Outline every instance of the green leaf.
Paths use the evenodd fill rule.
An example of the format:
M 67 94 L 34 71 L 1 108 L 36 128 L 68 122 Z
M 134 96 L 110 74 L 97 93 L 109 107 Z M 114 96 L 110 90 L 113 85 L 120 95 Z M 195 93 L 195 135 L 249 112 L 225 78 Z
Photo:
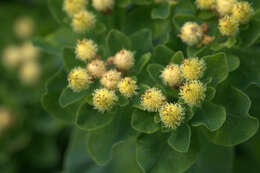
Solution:
M 215 88 L 211 87 L 207 87 L 206 96 L 206 100 L 208 101 L 212 101 L 210 100 L 214 99 L 216 92 Z
M 227 78 L 229 71 L 228 65 L 226 57 L 224 53 L 218 53 L 216 54 L 203 57 L 206 63 L 206 68 L 207 68 L 205 72 L 204 78 L 211 77 L 212 77 L 212 82 L 210 83 L 214 86 L 215 86 L 222 82 Z
M 227 59 L 229 67 L 229 71 L 231 72 L 236 70 L 239 66 L 240 64 L 240 60 L 237 56 L 231 55 L 227 55 Z
M 63 89 L 67 84 L 67 76 L 64 69 L 60 69 L 53 77 L 48 80 L 46 87 L 46 91 L 42 97 L 42 104 L 44 108 L 48 113 L 57 118 L 66 122 L 70 123 L 74 123 L 76 116 L 76 111 L 78 107 L 78 103 L 73 104 L 65 108 L 64 109 L 60 107 L 59 102 L 59 98 L 61 93 Z
M 191 146 L 189 152 L 185 153 L 180 153 L 175 151 L 169 146 L 167 142 L 168 134 L 164 133 L 158 133 L 160 132 L 150 135 L 143 135 L 138 139 L 136 148 L 137 156 L 136 155 L 137 161 L 143 172 L 156 173 L 181 173 L 188 169 L 189 167 L 193 165 L 197 158 L 198 154 L 198 149 L 194 140 L 192 140 Z
M 175 53 L 172 58 L 171 61 L 172 62 L 176 64 L 180 64 L 178 65 L 182 64 L 183 60 L 184 60 L 184 56 L 182 51 L 179 51 Z
M 131 1 L 139 5 L 148 5 L 152 3 L 152 1 L 150 0 L 133 0 Z
M 112 122 L 115 116 L 116 112 L 114 111 L 105 112 L 103 113 L 95 109 L 94 108 L 94 107 L 86 103 L 82 103 L 79 108 L 77 112 L 77 115 L 76 124 L 80 129 L 85 130 L 91 131 L 99 129 L 104 127 Z
M 152 39 L 152 31 L 149 29 L 145 28 L 137 32 L 130 36 L 130 38 L 133 44 L 133 50 L 136 51 L 136 56 L 139 56 L 145 53 L 150 52 L 151 52 L 153 48 Z
M 240 36 L 242 45 L 241 46 L 245 47 L 249 47 L 254 45 L 256 43 L 260 36 L 260 21 L 256 20 L 252 20 L 249 24 L 249 28 L 243 31 L 243 30 L 241 31 Z
M 151 13 L 151 18 L 154 19 L 167 19 L 169 17 L 170 13 L 170 6 L 166 3 L 159 5 L 158 7 L 153 9 Z
M 223 84 L 218 88 L 217 93 L 215 100 L 216 103 L 225 107 L 227 116 L 227 119 L 224 124 L 221 128 L 214 132 L 204 131 L 209 140 L 214 143 L 219 145 L 228 146 L 233 146 L 241 143 L 247 140 L 253 136 L 256 132 L 258 128 L 258 120 L 254 117 L 250 116 L 248 113 L 251 103 L 247 95 L 238 89 L 228 85 Z
M 216 17 L 216 16 L 212 11 L 208 10 L 209 11 L 203 10 L 199 12 L 198 17 L 203 20 L 206 21 L 204 20 L 209 20 Z
M 89 88 L 88 88 L 84 90 L 79 92 L 75 92 L 68 87 L 65 87 L 62 92 L 59 98 L 59 103 L 63 108 L 72 104 L 80 100 L 85 97 L 91 96 L 94 90 L 99 86 L 99 82 L 94 82 L 96 83 L 91 83 Z
M 226 112 L 224 107 L 208 102 L 204 102 L 201 108 L 200 108 L 196 111 L 194 116 L 192 120 L 191 121 L 192 126 L 196 126 L 195 127 L 199 126 L 203 126 L 210 130 L 211 131 L 215 131 L 221 127 L 222 127 L 226 119 Z
M 48 0 L 48 7 L 52 15 L 58 23 L 62 24 L 63 23 L 66 21 L 66 14 L 63 10 L 62 12 L 63 6 L 64 1 L 62 0 Z
M 147 68 L 147 71 L 149 75 L 155 83 L 159 84 L 161 83 L 161 79 L 160 77 L 161 73 L 164 68 L 162 65 L 158 64 L 149 64 Z
M 150 60 L 152 55 L 150 54 L 152 53 L 147 53 L 143 55 L 138 59 L 138 60 L 136 64 L 137 74 L 137 75 L 141 73 Z
M 170 137 L 168 139 L 168 143 L 175 151 L 180 152 L 187 152 L 189 151 L 191 136 L 191 129 L 188 124 L 182 124 L 182 125 L 172 132 L 171 133 Z
M 72 48 L 64 48 L 62 52 L 63 60 L 64 65 L 66 70 L 69 72 L 76 67 L 81 66 L 79 67 L 83 67 L 86 65 L 83 62 L 77 59 L 76 60 L 75 54 L 75 50 Z
M 158 45 L 158 46 L 154 48 L 153 55 L 152 60 L 151 58 L 151 63 L 157 63 L 163 65 L 168 65 L 174 53 L 172 50 L 167 47 L 163 45 Z
M 87 132 L 78 129 L 74 130 L 71 138 L 70 141 L 68 149 L 66 152 L 65 157 L 64 171 L 70 173 L 99 173 L 104 172 L 106 168 L 104 167 L 99 167 L 92 161 L 87 152 L 86 145 Z
M 132 47 L 131 41 L 129 39 L 125 34 L 117 30 L 111 30 L 108 34 L 108 35 L 106 39 L 106 43 L 108 48 L 110 52 L 110 55 L 113 56 L 118 52 L 123 49 L 131 49 Z
M 199 48 L 188 46 L 187 49 L 187 56 L 190 57 L 198 57 L 204 55 L 207 50 L 207 47 L 205 46 L 201 48 Z
M 228 147 L 219 146 L 208 142 L 207 139 L 205 139 L 201 137 L 200 144 L 200 153 L 198 159 L 194 165 L 186 172 L 184 173 L 231 173 L 233 172 L 234 158 L 234 148 Z
M 87 142 L 87 148 L 89 153 L 94 161 L 99 165 L 103 165 L 107 163 L 111 158 L 111 152 L 114 147 L 119 143 L 123 141 L 134 134 L 134 132 L 131 127 L 130 120 L 131 122 L 131 109 L 127 108 L 128 109 L 125 108 L 118 111 L 116 115 L 114 121 L 103 128 L 93 131 L 92 131 L 88 133 Z
M 133 114 L 132 112 L 132 117 L 131 124 L 134 129 L 140 132 L 150 134 L 154 133 L 159 130 L 160 126 L 160 125 L 155 123 L 154 120 L 155 113 L 153 113 L 137 109 L 134 109 Z

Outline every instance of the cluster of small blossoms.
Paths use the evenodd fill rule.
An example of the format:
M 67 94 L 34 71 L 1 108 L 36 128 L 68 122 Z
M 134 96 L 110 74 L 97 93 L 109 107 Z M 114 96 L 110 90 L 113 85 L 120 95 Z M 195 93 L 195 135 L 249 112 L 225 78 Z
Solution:
M 183 103 L 168 103 L 167 99 L 159 89 L 154 87 L 154 88 L 147 89 L 141 97 L 141 105 L 144 110 L 151 112 L 159 112 L 160 118 L 163 126 L 168 128 L 175 129 L 181 124 L 184 119 L 185 113 L 185 104 L 191 107 L 195 106 L 199 106 L 201 102 L 205 99 L 206 86 L 201 82 L 199 81 L 203 76 L 206 67 L 205 63 L 203 59 L 195 58 L 189 58 L 185 59 L 181 65 L 171 63 L 165 67 L 161 74 L 161 76 L 163 83 L 173 89 L 179 89 L 180 100 L 183 100 Z
M 224 36 L 228 36 L 230 37 L 235 35 L 239 30 L 239 25 L 247 23 L 253 15 L 254 11 L 253 9 L 249 3 L 245 1 L 237 2 L 237 0 L 196 0 L 196 4 L 199 9 L 206 10 L 216 10 L 220 17 L 219 22 L 219 29 L 220 33 Z
M 200 25 L 195 22 L 188 21 L 190 22 L 186 22 L 182 27 L 180 32 L 181 32 L 179 36 L 183 42 L 190 46 L 195 46 L 200 47 L 203 45 L 209 45 L 215 38 L 208 35 L 209 30 L 209 26 L 206 24 L 204 24 Z
M 81 61 L 86 63 L 86 68 L 78 67 L 74 68 L 68 75 L 68 86 L 75 92 L 79 92 L 86 89 L 90 86 L 93 81 L 98 80 L 104 88 L 95 90 L 93 94 L 93 103 L 95 108 L 102 112 L 104 112 L 112 109 L 118 99 L 116 93 L 117 91 L 125 97 L 129 98 L 136 94 L 138 88 L 136 82 L 132 78 L 123 76 L 134 66 L 135 61 L 134 57 L 134 53 L 128 50 L 123 49 L 118 52 L 112 57 L 111 57 L 105 62 L 98 54 L 98 45 L 93 41 L 88 39 L 78 40 L 75 50 L 76 58 Z
M 19 77 L 22 82 L 27 85 L 32 85 L 36 82 L 37 82 L 40 76 L 40 71 L 39 58 L 40 54 L 39 49 L 33 46 L 32 42 L 27 40 L 34 34 L 34 22 L 32 18 L 25 16 L 27 17 L 22 17 L 17 19 L 14 24 L 14 32 L 17 38 L 21 39 L 25 42 L 21 45 L 10 45 L 6 47 L 3 51 L 3 57 L 2 59 L 3 63 L 7 68 L 11 70 L 18 69 L 19 71 Z
M 96 23 L 96 19 L 95 15 L 91 12 L 87 10 L 88 2 L 88 0 L 65 0 L 63 5 L 63 9 L 68 15 L 68 16 L 72 18 L 72 23 L 71 23 L 73 30 L 77 33 L 83 33 L 89 31 L 95 27 Z M 106 12 L 112 10 L 115 2 L 113 1 L 115 0 L 92 0 L 92 6 L 98 11 L 102 12 Z

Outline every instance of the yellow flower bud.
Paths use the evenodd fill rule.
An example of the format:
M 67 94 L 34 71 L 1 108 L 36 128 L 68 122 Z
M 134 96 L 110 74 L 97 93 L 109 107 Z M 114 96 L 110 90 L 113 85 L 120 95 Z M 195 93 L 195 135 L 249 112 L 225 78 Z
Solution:
M 106 66 L 104 62 L 102 60 L 97 59 L 92 61 L 90 61 L 92 62 L 87 65 L 87 70 L 90 74 L 91 75 L 96 78 L 98 78 L 102 77 L 102 76 L 106 71 Z
M 199 60 L 198 58 L 188 58 L 190 59 L 185 59 L 182 65 L 181 66 L 181 70 L 185 79 L 188 80 L 195 80 L 200 79 L 203 75 L 206 68 L 205 61 L 202 59 Z
M 32 85 L 36 83 L 39 80 L 40 76 L 40 72 L 41 72 L 39 64 L 35 63 L 37 62 L 31 61 L 27 61 L 29 62 L 24 63 L 21 68 L 19 73 L 21 81 L 26 84 L 28 85 Z
M 165 102 L 166 101 L 166 97 L 162 94 L 161 90 L 160 90 L 156 88 L 151 88 L 147 90 L 146 91 L 141 97 L 141 105 L 143 106 L 144 110 L 146 110 L 150 112 L 157 112 Z
M 3 50 L 3 63 L 6 67 L 10 68 L 14 68 L 18 66 L 21 62 L 22 58 L 21 57 L 21 50 L 18 46 L 12 45 L 8 46 Z
M 167 103 L 160 108 L 159 113 L 161 120 L 165 127 L 173 129 L 175 129 L 180 126 L 180 125 L 184 119 L 184 108 L 179 104 L 177 104 Z
M 81 11 L 77 13 L 73 16 L 72 24 L 73 30 L 78 33 L 83 33 L 90 30 L 90 29 L 94 28 L 96 21 L 96 20 L 95 16 L 91 13 L 87 11 Z
M 216 4 L 216 0 L 196 0 L 196 4 L 199 9 L 205 10 L 209 10 L 215 8 Z
M 80 91 L 88 88 L 90 83 L 90 79 L 89 75 L 86 70 L 80 67 L 77 67 L 75 68 L 69 73 L 68 78 L 68 83 L 69 81 L 68 87 L 70 87 L 74 92 L 78 92 Z
M 24 61 L 32 61 L 38 58 L 40 54 L 40 53 L 39 49 L 32 44 L 32 42 L 26 42 L 22 45 L 21 50 L 21 56 Z
M 130 51 L 124 49 L 122 50 L 115 55 L 114 60 L 115 61 L 113 61 L 116 67 L 120 70 L 128 70 L 132 67 L 133 67 L 135 61 L 134 56 L 134 54 Z
M 120 82 L 121 78 L 121 73 L 115 70 L 109 70 L 109 71 L 105 73 L 102 77 L 100 81 L 103 86 L 108 89 L 114 90 L 117 89 L 118 83 Z
M 169 87 L 173 87 L 179 85 L 182 81 L 183 79 L 180 68 L 179 66 L 174 64 L 171 64 L 167 66 L 162 72 L 161 76 L 163 80 L 163 81 L 165 84 L 171 86 Z
M 111 10 L 113 8 L 114 4 L 114 0 L 92 0 L 92 4 L 94 8 L 98 11 L 104 11 Z
M 129 77 L 126 77 L 120 81 L 118 85 L 118 88 L 121 94 L 126 97 L 131 97 L 138 92 L 135 91 L 138 89 L 136 82 L 137 81 L 135 81 Z
M 182 41 L 191 46 L 198 44 L 201 40 L 203 35 L 203 32 L 201 26 L 200 27 L 197 23 L 193 22 L 186 22 L 181 29 L 181 33 L 180 37 L 182 40 Z
M 216 5 L 218 13 L 222 16 L 224 16 L 232 13 L 232 10 L 237 1 L 235 0 L 216 0 Z
M 115 92 L 104 88 L 102 89 L 97 89 L 93 94 L 93 102 L 95 109 L 99 110 L 100 112 L 104 112 L 112 109 L 115 104 L 118 100 L 118 98 L 115 93 Z
M 232 36 L 236 34 L 238 32 L 239 28 L 239 24 L 238 22 L 234 17 L 230 16 L 226 16 L 222 18 L 219 21 L 219 29 L 220 33 L 224 36 Z
M 190 81 L 185 83 L 181 88 L 180 93 L 181 98 L 185 101 L 184 102 L 190 106 L 198 106 L 205 98 L 206 86 L 205 88 L 204 84 L 199 81 L 195 80 L 194 81 Z
M 83 39 L 82 41 L 78 40 L 78 42 L 76 46 L 75 53 L 76 51 L 76 58 L 78 58 L 80 60 L 85 61 L 90 60 L 96 57 L 96 56 L 98 49 L 97 45 L 91 40 Z
M 17 37 L 21 38 L 22 39 L 27 39 L 31 37 L 33 35 L 34 31 L 35 28 L 33 19 L 29 17 L 22 17 L 18 19 L 15 22 L 14 27 L 14 31 Z
M 86 6 L 88 2 L 87 0 L 65 0 L 63 6 L 64 11 L 71 17 L 77 13 L 81 11 L 84 11 L 86 8 Z
M 248 22 L 253 14 L 254 12 L 253 8 L 252 8 L 248 2 L 240 2 L 236 4 L 235 5 L 232 12 L 233 17 L 239 22 L 243 24 Z

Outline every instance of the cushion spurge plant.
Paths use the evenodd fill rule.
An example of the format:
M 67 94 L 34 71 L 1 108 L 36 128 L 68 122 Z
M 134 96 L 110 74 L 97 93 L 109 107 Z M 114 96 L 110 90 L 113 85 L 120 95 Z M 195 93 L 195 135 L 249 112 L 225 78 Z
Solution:
M 43 97 L 43 105 L 46 110 L 57 118 L 72 124 L 75 129 L 84 132 L 86 137 L 81 139 L 84 144 L 84 149 L 96 164 L 106 167 L 97 169 L 108 169 L 110 160 L 114 160 L 112 149 L 116 150 L 120 143 L 134 141 L 136 151 L 134 164 L 137 169 L 145 173 L 183 173 L 210 172 L 209 170 L 232 173 L 231 166 L 227 167 L 218 165 L 233 165 L 234 148 L 254 136 L 258 128 L 258 120 L 250 110 L 251 100 L 246 94 L 248 88 L 254 84 L 260 87 L 259 74 L 259 39 L 260 22 L 254 15 L 253 10 L 254 4 L 232 0 L 212 0 L 208 1 L 198 0 L 189 0 L 173 1 L 148 1 L 138 0 L 116 1 L 108 0 L 76 1 L 58 1 L 49 5 L 52 13 L 67 33 L 61 36 L 66 40 L 61 43 L 60 36 L 55 37 L 51 35 L 54 40 L 44 40 L 48 46 L 40 46 L 43 50 L 51 48 L 53 54 L 61 56 L 63 62 L 60 69 L 48 82 L 46 92 Z M 57 41 L 58 48 L 52 44 Z

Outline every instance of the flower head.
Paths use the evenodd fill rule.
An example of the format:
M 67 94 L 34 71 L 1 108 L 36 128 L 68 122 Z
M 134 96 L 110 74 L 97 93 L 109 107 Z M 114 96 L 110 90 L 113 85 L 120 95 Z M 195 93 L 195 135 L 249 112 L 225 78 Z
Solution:
M 166 98 L 159 89 L 155 88 L 151 88 L 147 90 L 146 90 L 144 94 L 141 97 L 141 105 L 143 106 L 144 110 L 146 110 L 150 112 L 157 112 L 165 102 L 166 100 Z
M 3 63 L 6 67 L 10 68 L 14 68 L 18 66 L 21 62 L 22 59 L 21 54 L 21 50 L 18 46 L 12 45 L 8 46 L 3 50 Z
M 86 6 L 88 2 L 87 0 L 65 0 L 63 6 L 64 11 L 71 17 L 77 13 L 81 11 L 84 11 L 86 8 Z
M 104 88 L 102 89 L 97 89 L 93 94 L 93 103 L 95 108 L 100 111 L 103 112 L 107 111 L 112 109 L 112 108 L 115 104 L 118 99 L 118 98 L 115 93 L 115 92 Z
M 76 46 L 75 53 L 76 51 L 76 58 L 77 58 L 83 61 L 91 60 L 91 59 L 95 58 L 98 50 L 97 45 L 91 40 L 84 39 L 81 41 L 79 40 Z
M 35 28 L 33 19 L 29 17 L 22 17 L 18 19 L 17 19 L 14 25 L 14 31 L 17 37 L 18 37 L 22 39 L 26 39 L 30 38 L 33 35 L 34 31 Z
M 88 88 L 90 82 L 90 78 L 89 75 L 86 70 L 80 67 L 77 67 L 75 68 L 69 73 L 68 78 L 69 85 L 67 86 L 70 87 L 74 92 L 78 92 L 87 88 Z
M 197 23 L 193 22 L 187 22 L 182 26 L 181 30 L 181 34 L 180 37 L 182 40 L 182 41 L 191 46 L 198 44 L 201 40 L 203 35 L 203 32 L 201 26 L 200 27 Z
M 113 7 L 115 2 L 113 1 L 115 0 L 92 0 L 92 4 L 95 9 L 99 11 L 104 11 L 111 10 Z
M 216 5 L 218 13 L 222 16 L 224 16 L 232 13 L 232 10 L 235 4 L 236 4 L 236 0 L 216 0 Z
M 184 108 L 179 104 L 177 104 L 167 103 L 160 108 L 159 113 L 161 120 L 165 127 L 173 129 L 175 129 L 180 126 L 180 125 L 184 119 Z
M 237 3 L 236 3 L 233 9 L 232 14 L 235 19 L 239 22 L 243 24 L 248 22 L 251 17 L 252 16 L 254 11 L 253 9 L 248 2 L 239 2 Z
M 196 4 L 199 9 L 206 10 L 215 8 L 216 4 L 216 0 L 196 0 Z
M 161 76 L 163 80 L 163 82 L 171 87 L 173 87 L 179 85 L 182 81 L 183 77 L 182 76 L 181 71 L 179 66 L 174 64 L 171 64 L 167 66 L 166 67 L 162 72 Z
M 21 50 L 21 55 L 20 55 L 24 61 L 32 61 L 38 58 L 40 54 L 40 53 L 39 49 L 32 44 L 32 42 L 26 42 L 22 45 Z
M 128 70 L 132 67 L 133 67 L 135 59 L 134 58 L 134 54 L 132 52 L 125 49 L 122 50 L 115 55 L 113 62 L 118 69 L 121 70 Z
M 120 83 L 121 77 L 121 73 L 115 70 L 110 70 L 108 71 L 102 76 L 101 81 L 100 81 L 103 86 L 108 89 L 114 90 L 117 89 L 118 85 L 119 81 Z
M 37 64 L 37 63 L 33 61 L 29 61 L 29 62 L 24 63 L 21 68 L 19 73 L 21 81 L 26 84 L 31 85 L 38 81 L 40 76 L 40 72 L 41 72 L 39 64 Z
M 119 82 L 118 87 L 119 91 L 123 96 L 128 97 L 132 97 L 135 93 L 136 95 L 136 91 L 138 88 L 136 82 L 137 81 L 135 81 L 129 77 L 126 77 L 124 78 Z
M 190 106 L 198 106 L 205 98 L 206 86 L 205 88 L 204 84 L 199 81 L 195 80 L 194 81 L 190 81 L 185 83 L 181 88 L 180 93 L 181 98 L 185 101 L 184 102 Z
M 222 18 L 219 21 L 219 30 L 222 35 L 227 36 L 232 36 L 236 34 L 238 32 L 239 28 L 239 24 L 238 22 L 234 17 L 230 16 L 226 16 Z
M 188 80 L 195 80 L 200 79 L 203 75 L 206 68 L 205 61 L 202 59 L 199 60 L 198 58 L 188 58 L 190 59 L 185 59 L 182 65 L 181 66 L 181 70 L 185 79 Z
M 10 111 L 3 107 L 0 107 L 0 133 L 11 126 L 13 121 L 12 115 Z
M 87 70 L 90 74 L 91 75 L 96 78 L 98 78 L 102 77 L 102 76 L 106 71 L 106 66 L 104 62 L 104 61 L 97 59 L 92 61 L 87 65 Z
M 81 11 L 77 13 L 73 16 L 72 24 L 73 30 L 78 33 L 83 33 L 90 30 L 91 29 L 95 26 L 96 20 L 95 16 L 91 13 L 87 11 Z

